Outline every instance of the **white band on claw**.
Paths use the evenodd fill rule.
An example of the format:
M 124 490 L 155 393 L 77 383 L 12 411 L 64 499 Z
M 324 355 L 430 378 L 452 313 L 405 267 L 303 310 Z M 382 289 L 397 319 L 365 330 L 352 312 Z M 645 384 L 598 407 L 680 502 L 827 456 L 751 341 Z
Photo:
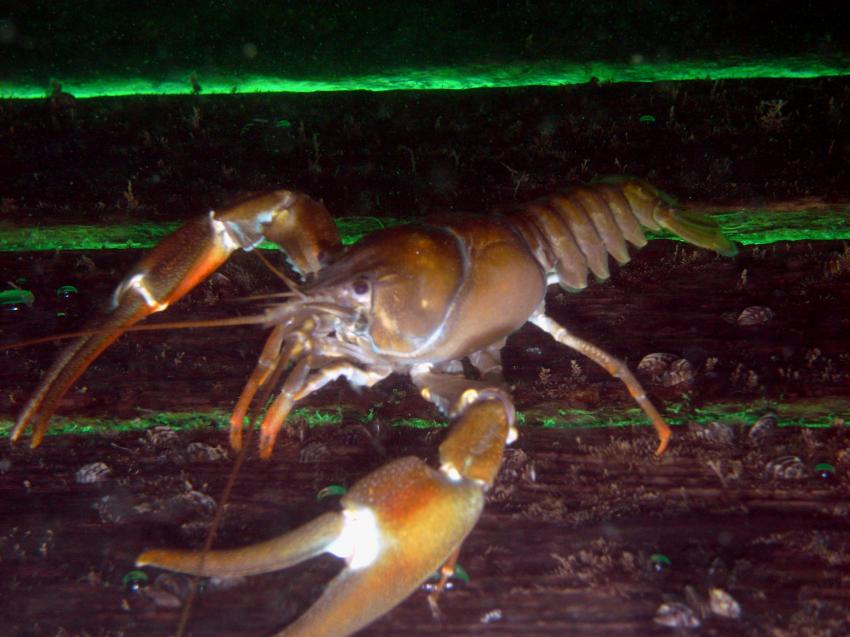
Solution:
M 338 537 L 327 547 L 326 551 L 345 560 L 349 569 L 356 570 L 370 566 L 376 559 L 381 549 L 381 535 L 374 512 L 369 507 L 361 507 L 357 508 L 344 509 L 342 513 L 344 519 L 343 528 Z

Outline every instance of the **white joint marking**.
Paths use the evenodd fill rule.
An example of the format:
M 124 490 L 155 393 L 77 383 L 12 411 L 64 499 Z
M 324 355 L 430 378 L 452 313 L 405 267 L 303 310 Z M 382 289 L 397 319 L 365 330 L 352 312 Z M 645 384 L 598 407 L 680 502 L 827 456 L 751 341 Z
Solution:
M 164 310 L 168 307 L 168 303 L 162 303 L 156 299 L 146 285 L 144 280 L 146 276 L 142 273 L 138 273 L 126 281 L 122 286 L 122 292 L 128 290 L 132 290 L 139 294 L 147 306 L 154 312 L 159 312 Z
M 224 248 L 229 252 L 231 252 L 241 247 L 239 239 L 233 236 L 233 230 L 239 231 L 234 224 L 229 224 L 220 220 L 215 217 L 215 211 L 209 211 L 209 218 L 212 229 L 215 236 Z M 246 251 L 250 250 L 253 246 L 245 247 Z
M 445 476 L 451 481 L 456 483 L 461 482 L 463 478 L 453 463 L 449 462 L 444 462 L 440 467 L 440 472 Z
M 345 560 L 348 567 L 353 570 L 358 570 L 370 566 L 377 558 L 382 546 L 382 538 L 374 512 L 368 507 L 344 509 L 342 513 L 344 519 L 342 531 L 336 539 L 327 547 L 326 551 Z
M 240 221 L 236 220 L 226 221 L 216 218 L 215 211 L 211 210 L 209 216 L 211 228 L 220 245 L 230 252 L 241 249 L 247 252 L 252 250 L 264 241 L 263 227 L 273 221 L 276 212 L 268 210 L 257 214 L 250 222 L 244 220 Z
M 478 390 L 470 388 L 465 390 L 461 395 L 458 402 L 457 409 L 458 412 L 462 412 L 468 407 L 476 402 L 480 395 Z
M 433 371 L 433 365 L 429 363 L 419 363 L 411 366 L 410 371 L 411 376 L 416 376 L 425 374 L 429 373 Z
M 480 391 L 473 389 L 467 389 L 462 394 L 459 400 L 458 411 L 462 411 L 477 401 L 480 396 Z M 506 437 L 506 444 L 509 445 L 518 439 L 518 432 L 514 425 L 509 425 Z

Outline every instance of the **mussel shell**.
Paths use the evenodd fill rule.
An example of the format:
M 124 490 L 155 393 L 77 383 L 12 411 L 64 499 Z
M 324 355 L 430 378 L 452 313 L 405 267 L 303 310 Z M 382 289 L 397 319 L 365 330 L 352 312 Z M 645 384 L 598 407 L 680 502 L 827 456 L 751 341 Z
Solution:
M 772 412 L 768 412 L 759 418 L 748 431 L 748 438 L 753 441 L 764 440 L 774 435 L 777 431 L 777 418 L 776 414 Z
M 768 463 L 765 468 L 765 476 L 770 479 L 791 480 L 800 480 L 809 477 L 809 471 L 805 463 L 799 457 L 789 455 L 776 458 Z
M 713 588 L 709 590 L 709 606 L 713 614 L 726 618 L 733 619 L 739 619 L 741 615 L 741 609 L 739 604 L 729 593 L 722 589 L 718 588 Z
M 694 610 L 685 604 L 678 602 L 667 602 L 660 605 L 657 610 L 654 619 L 655 623 L 673 628 L 697 628 L 701 625 L 701 621 Z
M 763 306 L 750 306 L 741 311 L 736 320 L 737 324 L 743 326 L 756 326 L 765 324 L 774 318 L 775 314 L 769 307 Z

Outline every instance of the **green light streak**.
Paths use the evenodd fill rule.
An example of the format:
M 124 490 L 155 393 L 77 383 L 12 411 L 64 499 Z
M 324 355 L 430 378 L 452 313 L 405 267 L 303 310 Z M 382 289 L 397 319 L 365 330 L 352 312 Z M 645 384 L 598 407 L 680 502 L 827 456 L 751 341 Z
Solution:
M 338 425 L 342 423 L 343 419 L 343 413 L 341 408 L 329 409 L 331 410 L 321 409 L 299 408 L 292 412 L 290 419 L 300 419 L 305 421 L 309 427 L 332 425 Z
M 701 424 L 718 421 L 735 426 L 751 426 L 768 411 L 779 413 L 778 427 L 826 428 L 835 426 L 836 419 L 850 411 L 850 399 L 843 397 L 825 397 L 820 399 L 785 403 L 758 401 L 754 403 L 719 403 L 709 404 L 680 416 L 668 412 L 668 423 L 675 427 L 682 426 L 691 421 Z M 179 431 L 187 431 L 212 428 L 224 431 L 229 427 L 229 413 L 218 410 L 207 412 L 161 412 L 149 417 L 128 419 L 54 417 L 47 435 L 95 435 L 107 432 L 141 432 L 156 426 L 167 426 Z M 554 415 L 535 410 L 517 414 L 517 422 L 523 427 L 539 427 L 561 429 L 611 428 L 632 426 L 651 427 L 640 408 L 606 407 L 598 410 L 556 409 Z M 303 420 L 310 426 L 339 426 L 347 417 L 356 421 L 363 417 L 340 406 L 332 408 L 299 408 L 289 418 Z M 421 418 L 401 418 L 387 423 L 393 427 L 410 427 L 420 429 L 443 428 L 447 426 L 447 422 Z M 11 419 L 0 419 L 0 437 L 9 436 L 14 425 Z
M 746 245 L 761 245 L 784 241 L 823 240 L 850 240 L 850 204 L 837 204 L 828 208 L 820 207 L 810 210 L 788 211 L 754 210 L 750 209 L 712 215 L 730 239 Z M 146 249 L 155 245 L 178 227 L 179 223 L 142 223 L 136 224 L 105 226 L 73 225 L 33 227 L 29 228 L 0 227 L 0 252 L 126 249 Z M 367 217 L 350 217 L 336 220 L 345 245 L 350 245 L 369 232 L 411 221 L 389 218 Z M 669 238 L 670 234 L 648 233 L 651 238 Z M 274 244 L 266 243 L 261 247 L 275 250 Z
M 70 225 L 27 227 L 0 226 L 0 252 L 44 251 L 149 249 L 180 227 L 180 222 L 155 223 L 124 224 L 105 226 L 83 225 Z M 336 220 L 344 245 L 352 244 L 365 235 L 379 229 L 408 222 L 396 219 L 369 217 L 353 217 Z M 266 249 L 278 249 L 274 244 L 266 242 L 259 247 Z
M 718 223 L 728 237 L 745 245 L 767 244 L 782 241 L 821 240 L 842 240 L 850 238 L 850 204 L 841 204 L 831 207 L 808 211 L 782 212 L 775 212 L 768 210 L 747 210 L 713 215 L 714 220 Z
M 452 67 L 390 69 L 383 73 L 333 78 L 295 78 L 234 74 L 197 76 L 204 95 L 276 92 L 301 93 L 347 91 L 442 90 L 463 90 L 483 88 L 506 88 L 530 86 L 556 86 L 584 84 L 593 80 L 612 83 L 769 78 L 786 78 L 799 79 L 850 74 L 850 59 L 803 56 L 760 60 L 741 57 L 732 57 L 719 60 L 695 60 L 631 63 L 600 61 L 577 62 L 561 61 L 497 65 L 471 65 Z M 189 70 L 172 72 L 166 77 L 57 77 L 64 91 L 80 99 L 137 95 L 186 95 L 192 91 Z M 0 99 L 43 99 L 48 89 L 43 79 L 7 78 L 0 85 Z
M 201 412 L 160 412 L 144 418 L 120 419 L 85 417 L 72 417 L 56 416 L 52 418 L 50 427 L 47 432 L 46 436 L 77 435 L 97 435 L 109 432 L 141 432 L 157 426 L 167 426 L 179 431 L 190 431 L 210 428 L 224 430 L 229 427 L 229 414 L 222 411 Z M 12 420 L 0 419 L 0 437 L 5 437 L 10 434 L 14 424 Z
M 835 426 L 836 418 L 843 418 L 850 407 L 850 399 L 840 396 L 786 403 L 767 401 L 756 401 L 752 403 L 737 403 L 717 402 L 692 410 L 688 409 L 680 416 L 675 414 L 675 405 L 670 405 L 664 415 L 668 424 L 675 427 L 684 426 L 691 421 L 703 425 L 716 421 L 735 426 L 752 426 L 761 416 L 770 411 L 779 414 L 776 425 L 783 427 L 827 428 Z M 650 426 L 644 413 L 637 407 L 606 407 L 594 410 L 568 409 L 557 409 L 553 415 L 550 404 L 548 413 L 531 411 L 524 414 L 527 423 L 545 428 L 564 429 L 589 429 L 613 427 Z
M 448 426 L 447 421 L 438 421 L 420 418 L 402 418 L 391 422 L 390 427 L 407 427 L 417 429 L 425 429 L 444 428 Z
M 829 206 L 817 206 L 810 209 L 795 210 L 743 209 L 737 211 L 711 214 L 712 219 L 722 228 L 724 235 L 730 239 L 743 245 L 764 245 L 783 241 L 844 240 L 850 239 L 850 204 L 842 203 Z M 650 239 L 661 238 L 681 240 L 665 231 L 645 233 Z
M 229 429 L 230 413 L 219 410 L 214 410 L 207 412 L 159 412 L 150 416 L 127 419 L 118 419 L 90 417 L 76 417 L 54 416 L 47 434 L 49 436 L 74 435 L 95 435 L 107 432 L 141 432 L 157 426 L 166 426 L 178 431 L 189 431 L 205 429 L 216 429 L 224 431 Z M 342 424 L 343 413 L 341 408 L 326 409 L 298 408 L 291 413 L 289 420 L 303 420 L 310 427 Z M 0 437 L 9 436 L 14 425 L 14 421 L 0 418 Z

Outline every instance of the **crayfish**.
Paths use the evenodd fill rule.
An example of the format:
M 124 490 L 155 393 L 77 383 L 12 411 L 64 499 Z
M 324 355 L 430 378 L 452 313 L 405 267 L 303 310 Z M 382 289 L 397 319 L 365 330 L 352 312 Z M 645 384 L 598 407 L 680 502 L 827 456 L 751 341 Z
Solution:
M 230 443 L 237 450 L 243 445 L 245 415 L 266 408 L 260 427 L 259 455 L 267 459 L 293 405 L 335 379 L 344 378 L 353 386 L 369 387 L 394 373 L 407 374 L 423 396 L 451 419 L 452 425 L 440 448 L 438 469 L 413 456 L 394 460 L 363 478 L 341 499 L 342 511 L 325 514 L 302 527 L 261 544 L 235 550 L 203 552 L 150 550 L 140 554 L 137 564 L 205 576 L 251 575 L 288 567 L 327 551 L 345 559 L 346 565 L 311 608 L 279 635 L 350 635 L 397 606 L 437 570 L 442 574 L 432 602 L 445 584 L 464 541 L 481 515 L 486 493 L 498 474 L 505 447 L 517 437 L 513 402 L 503 382 L 501 352 L 507 337 L 529 321 L 560 342 L 593 360 L 622 381 L 657 430 L 660 455 L 668 444 L 670 430 L 631 371 L 620 361 L 546 316 L 544 298 L 550 283 L 575 292 L 587 286 L 590 272 L 600 281 L 609 277 L 609 254 L 621 265 L 629 261 L 628 243 L 640 248 L 646 241 L 642 228 L 665 228 L 689 242 L 730 256 L 736 250 L 712 221 L 683 208 L 644 181 L 628 178 L 614 178 L 567 189 L 547 197 L 485 216 L 453 215 L 378 231 L 344 249 L 327 208 L 303 194 L 283 190 L 249 198 L 189 222 L 145 256 L 115 290 L 112 310 L 71 343 L 48 371 L 14 426 L 12 440 L 18 440 L 31 425 L 33 447 L 40 443 L 61 397 L 99 354 L 138 321 L 171 305 L 213 272 L 237 249 L 251 250 L 267 239 L 279 245 L 300 280 L 291 299 L 265 310 L 256 322 L 270 326 L 270 334 L 230 418 Z M 474 381 L 463 374 L 464 359 L 479 373 Z

